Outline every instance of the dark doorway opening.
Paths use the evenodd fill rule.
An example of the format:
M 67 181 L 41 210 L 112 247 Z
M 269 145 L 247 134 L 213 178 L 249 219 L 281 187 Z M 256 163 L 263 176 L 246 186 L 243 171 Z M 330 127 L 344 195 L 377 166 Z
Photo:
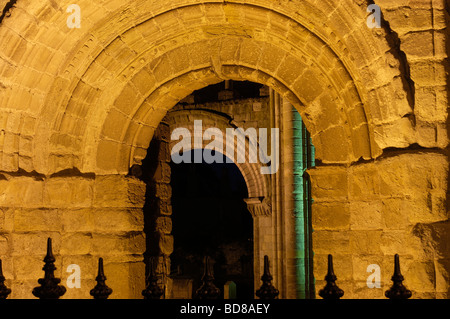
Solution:
M 248 197 L 247 187 L 244 178 L 236 165 L 232 163 L 226 163 L 224 155 L 223 163 L 194 163 L 194 152 L 202 152 L 202 150 L 191 151 L 191 163 L 171 164 L 172 210 L 172 233 L 174 237 L 174 250 L 171 256 L 171 278 L 175 281 L 180 278 L 192 278 L 192 295 L 200 287 L 203 270 L 203 259 L 207 255 L 212 258 L 216 286 L 221 290 L 223 298 L 225 284 L 232 280 L 236 285 L 236 299 L 252 299 L 254 294 L 253 279 L 253 220 L 243 199 Z

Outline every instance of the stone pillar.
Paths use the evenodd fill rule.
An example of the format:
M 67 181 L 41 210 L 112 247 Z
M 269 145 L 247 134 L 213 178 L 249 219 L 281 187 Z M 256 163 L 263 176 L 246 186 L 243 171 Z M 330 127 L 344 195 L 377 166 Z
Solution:
M 281 98 L 280 107 L 280 160 L 282 164 L 279 172 L 281 181 L 281 189 L 280 194 L 282 199 L 280 212 L 282 220 L 280 233 L 282 237 L 283 244 L 284 276 L 283 274 L 285 288 L 284 293 L 287 299 L 300 298 L 299 283 L 300 275 L 298 271 L 299 264 L 305 260 L 302 257 L 303 250 L 299 252 L 298 241 L 298 236 L 297 217 L 295 197 L 295 182 L 297 178 L 302 178 L 296 173 L 299 169 L 294 158 L 294 119 L 293 112 L 297 112 L 287 100 Z
M 282 158 L 280 158 L 280 166 L 278 171 L 274 174 L 270 174 L 271 181 L 270 185 L 272 214 L 271 217 L 272 231 L 273 235 L 271 239 L 273 247 L 274 258 L 271 259 L 273 283 L 280 291 L 279 298 L 285 298 L 285 291 L 283 271 L 284 269 L 283 250 L 282 227 L 281 215 L 282 207 L 282 188 L 281 190 L 282 182 L 282 174 L 280 173 L 282 170 Z M 270 111 L 270 128 L 280 128 L 280 95 L 270 88 L 269 98 L 270 97 L 269 105 Z M 271 138 L 270 140 L 270 146 L 272 143 Z
M 147 201 L 145 209 L 145 230 L 147 238 L 147 245 L 146 258 L 155 257 L 158 259 L 158 265 L 156 271 L 160 279 L 159 284 L 165 289 L 165 297 L 171 296 L 171 283 L 169 278 L 170 272 L 170 256 L 173 252 L 174 244 L 172 233 L 172 221 L 171 217 L 172 211 L 171 202 L 172 192 L 170 183 L 171 177 L 169 140 L 170 142 L 170 128 L 167 123 L 161 122 L 156 131 L 149 148 L 144 179 L 147 181 Z
M 271 122 L 271 127 L 279 129 L 279 137 L 278 146 L 280 154 L 279 161 L 279 168 L 277 172 L 271 176 L 271 190 L 272 206 L 273 212 L 272 216 L 274 251 L 275 256 L 273 263 L 273 271 L 274 283 L 280 291 L 279 298 L 286 298 L 291 299 L 297 297 L 297 260 L 294 205 L 294 199 L 293 195 L 294 189 L 293 162 L 293 138 L 292 115 L 292 105 L 286 101 L 275 91 L 271 90 L 270 94 Z
M 145 200 L 145 183 L 136 178 L 127 176 L 113 175 L 111 176 L 97 176 L 94 182 L 94 194 L 92 214 L 94 225 L 92 249 L 93 255 L 103 257 L 104 261 L 104 269 L 108 286 L 113 289 L 113 293 L 109 298 L 113 299 L 118 298 L 142 298 L 141 292 L 145 287 L 145 269 L 143 259 L 145 248 L 145 241 L 143 208 Z M 94 272 L 90 271 L 89 275 L 93 273 L 92 277 L 94 280 L 96 259 L 93 261 Z M 73 246 L 77 245 L 77 241 L 72 241 Z
M 264 262 L 263 261 L 264 255 L 268 255 L 269 259 L 273 259 L 275 246 L 274 247 L 273 237 L 272 210 L 270 204 L 270 199 L 258 198 L 249 198 L 243 200 L 247 203 L 247 207 L 253 218 L 253 227 L 254 231 L 253 237 L 254 261 L 253 265 L 254 271 L 254 285 L 255 291 L 262 285 L 261 277 L 263 273 Z

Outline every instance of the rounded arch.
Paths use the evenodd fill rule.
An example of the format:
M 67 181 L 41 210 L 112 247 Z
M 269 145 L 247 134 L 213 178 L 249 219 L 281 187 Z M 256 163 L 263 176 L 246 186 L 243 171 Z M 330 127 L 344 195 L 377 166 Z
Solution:
M 261 174 L 261 169 L 262 165 L 258 162 L 254 163 L 249 163 L 249 140 L 246 136 L 246 146 L 239 144 L 235 137 L 232 142 L 226 138 L 226 128 L 237 128 L 228 117 L 206 110 L 178 110 L 180 111 L 171 112 L 166 116 L 165 121 L 169 124 L 171 133 L 178 128 L 184 128 L 191 132 L 191 141 L 185 141 L 189 143 L 184 144 L 183 151 L 188 151 L 194 149 L 194 139 L 198 138 L 202 140 L 202 148 L 205 149 L 211 148 L 208 145 L 211 141 L 203 139 L 206 130 L 213 128 L 218 128 L 223 135 L 214 137 L 223 145 L 223 149 L 233 149 L 235 155 L 238 151 L 244 153 L 246 159 L 243 164 L 233 160 L 237 157 L 231 158 L 233 162 L 238 168 L 242 175 L 246 183 L 248 191 L 248 198 L 268 199 L 270 197 L 269 190 L 269 180 L 268 175 Z M 202 121 L 201 131 L 196 128 L 192 118 L 196 120 Z M 170 149 L 174 150 L 174 145 L 180 142 L 179 140 L 171 140 L 169 144 Z
M 195 89 L 226 79 L 244 79 L 269 85 L 287 98 L 300 111 L 317 147 L 317 158 L 329 163 L 349 163 L 360 158 L 370 159 L 379 155 L 382 147 L 388 146 L 383 139 L 384 134 L 400 123 L 404 131 L 405 123 L 404 115 L 410 113 L 405 96 L 392 94 L 398 87 L 399 70 L 389 65 L 384 52 L 369 44 L 376 41 L 380 48 L 388 48 L 387 42 L 364 27 L 366 11 L 348 0 L 336 7 L 302 1 L 275 3 L 268 0 L 251 1 L 205 2 L 177 0 L 165 5 L 159 1 L 136 0 L 124 7 L 115 2 L 83 5 L 83 13 L 86 17 L 83 30 L 68 30 L 60 10 L 46 2 L 30 7 L 20 7 L 22 17 L 38 17 L 56 37 L 67 38 L 63 44 L 47 39 L 45 32 L 32 33 L 37 27 L 29 18 L 26 25 L 12 26 L 13 18 L 7 24 L 19 35 L 38 45 L 21 47 L 23 53 L 32 51 L 47 58 L 41 64 L 26 58 L 29 54 L 14 56 L 18 63 L 52 75 L 53 80 L 42 81 L 39 85 L 40 90 L 30 102 L 32 128 L 27 131 L 35 131 L 34 146 L 39 145 L 40 152 L 33 152 L 32 169 L 48 173 L 76 166 L 83 172 L 124 173 L 146 147 L 139 137 L 151 136 L 157 122 L 171 106 Z M 12 93 L 18 93 L 26 83 L 19 73 L 11 81 Z M 383 105 L 382 97 L 387 92 L 399 97 L 394 108 Z M 16 54 L 20 46 L 12 46 L 11 55 Z M 379 80 L 380 87 L 373 87 L 374 77 Z M 382 71 L 366 76 L 374 69 Z M 346 26 L 342 32 L 338 26 Z M 406 143 L 404 138 L 397 143 Z

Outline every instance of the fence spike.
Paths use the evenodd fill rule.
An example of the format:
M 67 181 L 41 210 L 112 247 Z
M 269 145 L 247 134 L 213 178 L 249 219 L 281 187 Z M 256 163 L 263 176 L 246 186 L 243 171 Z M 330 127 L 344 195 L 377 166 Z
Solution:
M 261 299 L 269 300 L 274 299 L 278 297 L 279 293 L 278 289 L 275 288 L 272 284 L 272 280 L 273 278 L 270 272 L 270 266 L 269 259 L 267 255 L 265 255 L 264 258 L 264 271 L 262 276 L 261 279 L 263 283 L 260 288 L 256 291 L 255 295 Z
M 98 273 L 96 279 L 97 283 L 95 287 L 90 291 L 90 295 L 94 297 L 94 299 L 108 299 L 109 295 L 113 292 L 111 288 L 107 286 L 105 282 L 107 278 L 104 274 L 103 263 L 103 258 L 99 258 L 98 265 Z
M 159 286 L 157 282 L 158 280 L 156 272 L 155 258 L 151 257 L 149 261 L 149 275 L 147 281 L 147 287 L 142 292 L 143 297 L 144 295 L 144 299 L 160 299 L 161 297 L 164 293 L 163 289 Z
M 402 274 L 401 275 L 400 266 L 399 255 L 395 253 L 394 260 L 394 273 L 391 279 L 393 282 L 393 284 L 391 288 L 385 292 L 385 296 L 390 299 L 408 299 L 412 296 L 412 292 L 406 288 L 403 284 L 404 278 Z
M 329 254 L 328 257 L 328 271 L 326 277 L 325 275 L 325 279 L 327 283 L 325 287 L 323 289 L 319 291 L 319 296 L 320 296 L 324 299 L 339 299 L 344 295 L 344 291 L 337 286 L 335 282 L 337 279 L 336 275 L 334 274 L 333 263 L 333 259 L 331 254 Z
M 200 288 L 196 291 L 195 296 L 196 299 L 218 299 L 220 294 L 220 290 L 214 285 L 213 280 L 214 282 L 214 277 L 212 268 L 209 262 L 209 256 L 206 256 L 204 260 L 204 274 L 202 278 L 203 283 Z
M 66 289 L 64 286 L 60 285 L 59 284 L 62 279 L 56 278 L 55 279 L 54 272 L 56 268 L 54 264 L 55 260 L 52 250 L 52 239 L 48 237 L 47 244 L 47 254 L 43 260 L 45 264 L 43 268 L 44 272 L 44 278 L 37 279 L 40 286 L 33 288 L 32 294 L 40 299 L 57 299 L 66 293 Z
M 2 265 L 2 261 L 0 258 L 0 299 L 6 299 L 11 292 L 11 289 L 7 288 L 8 287 L 4 284 L 5 280 L 5 277 L 3 276 Z

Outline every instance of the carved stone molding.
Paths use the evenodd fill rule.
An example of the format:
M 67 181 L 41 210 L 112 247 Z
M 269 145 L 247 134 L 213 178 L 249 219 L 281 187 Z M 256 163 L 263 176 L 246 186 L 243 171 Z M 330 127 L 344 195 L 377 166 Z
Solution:
M 252 198 L 248 198 L 243 200 L 246 202 L 248 210 L 249 210 L 253 217 L 267 216 L 271 216 L 272 211 L 270 203 L 271 202 L 264 197 L 254 197 Z

